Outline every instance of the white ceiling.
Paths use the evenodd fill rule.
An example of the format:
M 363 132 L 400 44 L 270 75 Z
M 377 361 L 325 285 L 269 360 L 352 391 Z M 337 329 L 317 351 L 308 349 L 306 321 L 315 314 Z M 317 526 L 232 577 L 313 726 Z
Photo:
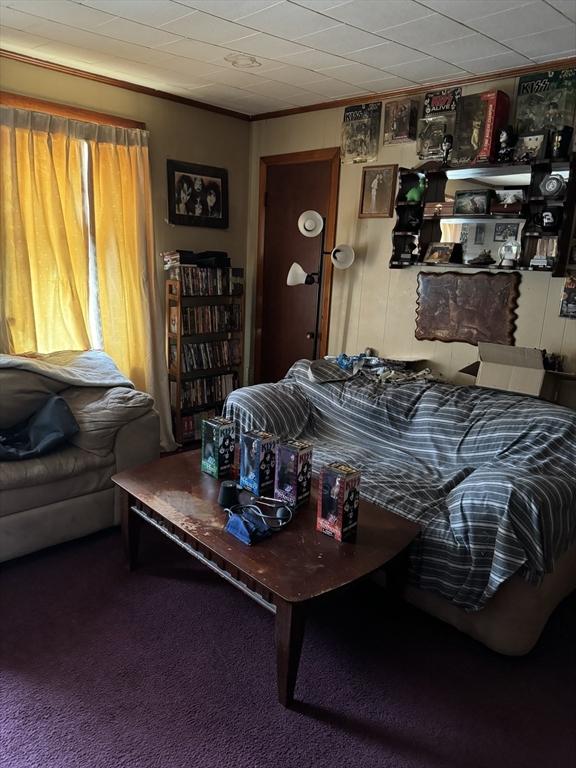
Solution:
M 576 56 L 576 0 L 0 0 L 0 46 L 7 50 L 123 80 L 250 115 L 439 82 Z M 231 63 L 235 54 L 244 54 L 239 61 L 255 66 L 237 67 Z

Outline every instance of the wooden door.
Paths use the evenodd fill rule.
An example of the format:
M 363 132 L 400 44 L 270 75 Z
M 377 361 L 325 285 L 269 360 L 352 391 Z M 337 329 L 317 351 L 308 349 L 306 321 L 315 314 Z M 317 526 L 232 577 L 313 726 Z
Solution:
M 317 283 L 313 285 L 286 286 L 286 278 L 291 265 L 295 260 L 309 273 L 318 272 L 323 257 L 323 283 L 321 291 L 321 314 L 318 349 L 320 357 L 327 351 L 332 266 L 329 255 L 322 256 L 322 235 L 308 239 L 299 232 L 297 224 L 301 212 L 311 209 L 318 211 L 326 220 L 324 251 L 330 251 L 334 246 L 334 240 L 339 168 L 339 148 L 262 158 L 260 180 L 260 217 L 255 346 L 255 381 L 276 381 L 282 378 L 293 363 L 300 358 L 312 358 L 317 305 L 320 287 Z

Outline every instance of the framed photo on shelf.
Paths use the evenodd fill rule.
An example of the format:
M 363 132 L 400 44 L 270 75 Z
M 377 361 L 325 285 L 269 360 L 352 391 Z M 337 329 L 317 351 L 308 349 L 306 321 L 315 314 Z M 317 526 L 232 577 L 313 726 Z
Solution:
M 475 229 L 474 244 L 479 245 L 483 245 L 485 240 L 486 225 L 482 223 L 477 223 Z
M 494 197 L 489 208 L 491 213 L 520 213 L 524 199 L 524 189 L 494 189 Z
M 454 242 L 437 242 L 429 245 L 422 263 L 429 264 L 438 264 L 461 263 L 462 259 L 462 244 Z
M 519 229 L 519 222 L 513 223 L 500 222 L 495 224 L 494 235 L 493 240 L 496 242 L 503 242 L 509 240 L 517 240 Z
M 168 218 L 170 223 L 179 225 L 224 228 L 228 228 L 228 174 L 226 169 L 171 160 L 167 160 L 168 202 Z
M 490 202 L 492 194 L 492 190 L 466 190 L 455 192 L 454 209 L 454 215 L 484 215 L 489 213 Z
M 546 155 L 548 140 L 548 131 L 539 131 L 541 132 L 523 134 L 519 136 L 514 152 L 514 158 L 515 162 L 525 163 L 529 163 L 544 159 Z
M 362 172 L 360 203 L 358 218 L 392 218 L 394 207 L 394 200 L 396 193 L 398 165 L 384 165 L 363 167 Z

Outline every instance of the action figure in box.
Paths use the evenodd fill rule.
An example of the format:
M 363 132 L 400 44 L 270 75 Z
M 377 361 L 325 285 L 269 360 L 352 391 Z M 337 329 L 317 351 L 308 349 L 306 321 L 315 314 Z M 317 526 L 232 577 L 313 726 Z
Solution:
M 492 162 L 495 158 L 497 139 L 508 118 L 509 100 L 508 96 L 500 91 L 490 91 L 463 97 L 459 100 L 451 161 L 453 165 L 463 165 Z

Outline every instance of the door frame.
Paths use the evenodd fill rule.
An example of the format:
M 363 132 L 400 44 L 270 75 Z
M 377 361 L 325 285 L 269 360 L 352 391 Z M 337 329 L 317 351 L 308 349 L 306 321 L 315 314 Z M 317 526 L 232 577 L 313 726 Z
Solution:
M 266 206 L 266 189 L 268 166 L 330 161 L 330 183 L 328 207 L 326 218 L 325 249 L 329 253 L 335 246 L 340 170 L 340 147 L 327 148 L 260 157 L 258 217 L 258 240 L 256 270 L 256 291 L 254 337 L 254 377 L 256 381 L 260 380 L 262 353 L 263 283 L 264 279 L 264 241 Z M 321 297 L 321 306 L 318 353 L 321 358 L 327 353 L 332 292 L 332 279 L 333 267 L 331 259 L 326 259 L 323 268 L 322 284 L 319 289 Z

